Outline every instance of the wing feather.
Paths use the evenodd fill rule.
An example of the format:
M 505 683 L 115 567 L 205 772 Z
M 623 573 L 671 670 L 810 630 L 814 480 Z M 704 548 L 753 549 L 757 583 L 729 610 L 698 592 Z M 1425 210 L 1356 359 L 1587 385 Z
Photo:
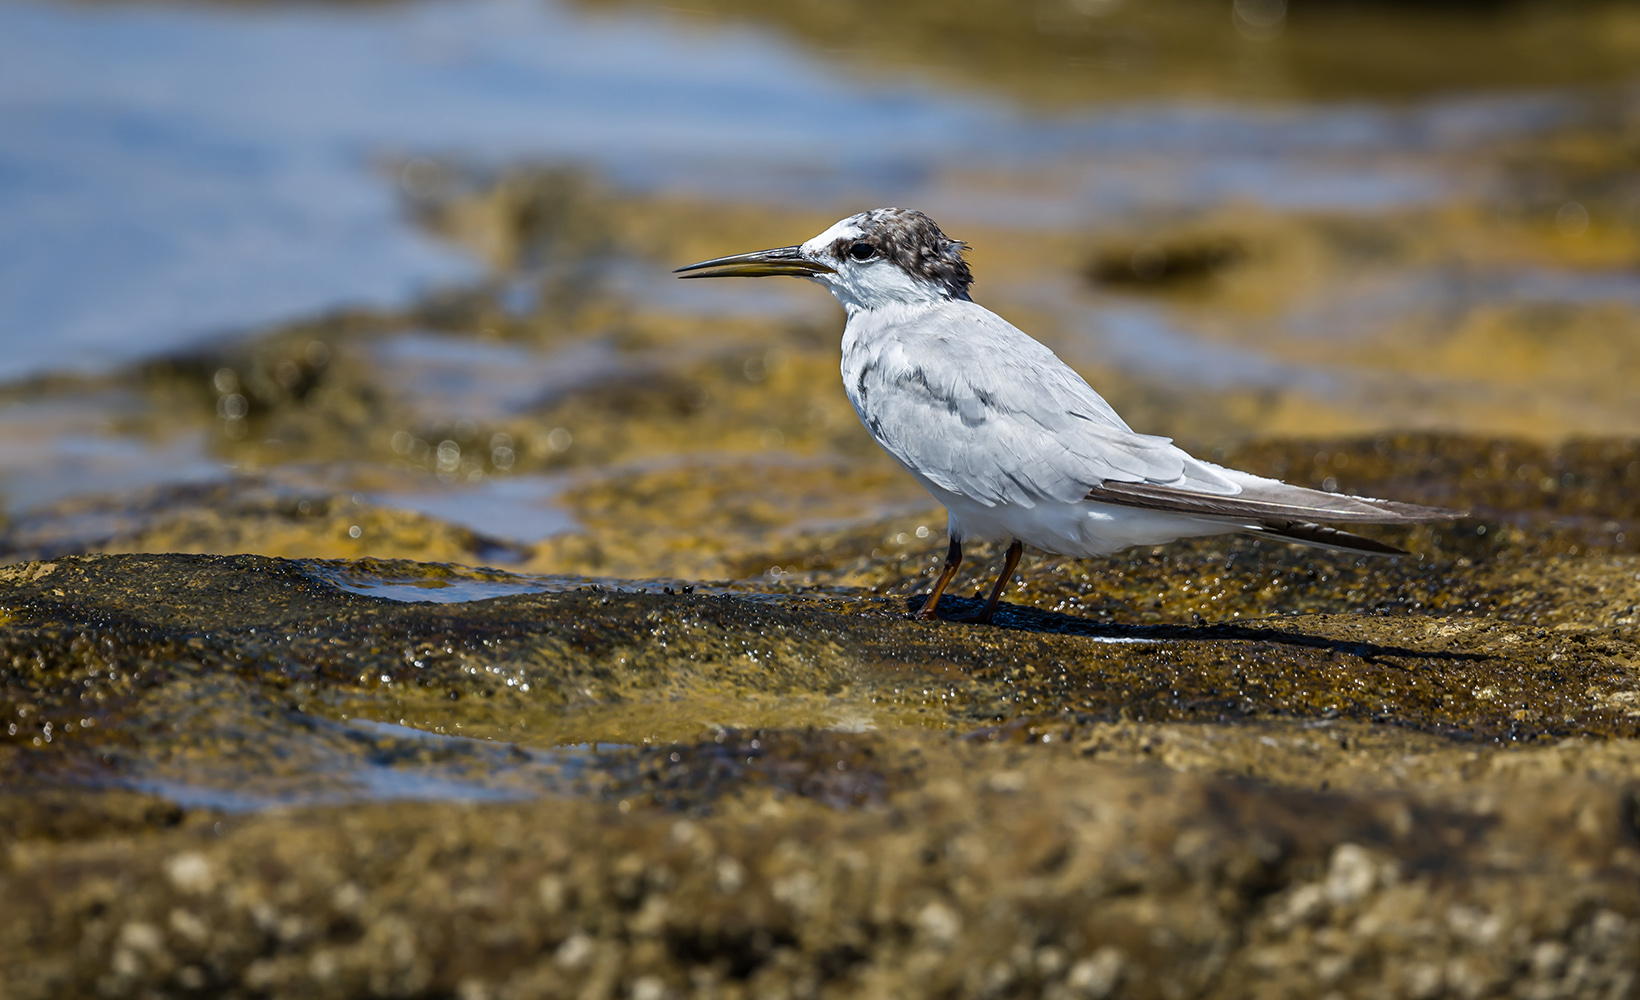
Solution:
M 910 470 L 941 489 L 990 506 L 1092 501 L 1263 525 L 1264 530 L 1323 521 L 1354 523 L 1406 523 L 1452 519 L 1463 512 L 1306 489 L 1225 468 L 1194 458 L 1164 437 L 1135 433 L 1089 384 L 1048 348 L 971 301 L 950 301 L 911 322 L 889 323 L 844 340 L 845 387 L 875 440 Z
M 954 301 L 940 306 L 935 321 L 903 324 L 855 343 L 856 357 L 845 344 L 845 387 L 872 436 L 904 465 L 940 488 L 988 505 L 1081 501 L 1093 487 L 1108 481 L 1166 484 L 1214 495 L 1234 495 L 1240 488 L 1220 469 L 1192 458 L 1167 438 L 1133 432 L 1098 393 L 1046 347 L 972 302 Z
M 1187 514 L 1266 521 L 1323 521 L 1353 523 L 1412 523 L 1448 520 L 1464 515 L 1462 511 L 1318 491 L 1248 476 L 1241 494 L 1226 497 L 1205 495 L 1157 484 L 1107 481 L 1089 491 L 1087 499 L 1120 505 Z

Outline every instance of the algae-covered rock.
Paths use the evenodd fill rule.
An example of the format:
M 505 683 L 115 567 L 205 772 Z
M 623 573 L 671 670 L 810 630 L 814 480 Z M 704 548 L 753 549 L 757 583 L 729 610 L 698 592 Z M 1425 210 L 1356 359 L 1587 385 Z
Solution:
M 81 434 L 126 442 L 144 469 L 26 465 L 7 475 L 0 575 L 0 982 L 8 996 L 846 997 L 1635 996 L 1640 925 L 1640 470 L 1630 302 L 1583 299 L 1553 307 L 1466 292 L 1468 275 L 1600 277 L 1632 263 L 1636 242 L 1606 189 L 1629 168 L 1623 142 L 1588 130 L 1518 154 L 1515 209 L 1411 206 L 1367 218 L 1228 207 L 1098 233 L 966 226 L 987 301 L 1059 351 L 1141 429 L 1176 435 L 1213 460 L 1314 487 L 1466 508 L 1464 520 L 1382 532 L 1415 555 L 1379 561 L 1239 538 L 1205 539 L 1085 561 L 1030 554 L 991 628 L 912 620 L 944 555 L 943 514 L 861 430 L 836 379 L 836 316 L 796 287 L 747 314 L 676 308 L 663 265 L 815 233 L 838 213 L 621 192 L 577 171 L 526 167 L 484 179 L 421 161 L 410 210 L 429 230 L 477 250 L 493 273 L 399 309 L 316 316 L 115 373 L 5 389 L 9 426 Z M 1102 357 L 1109 319 L 1278 370 L 1279 380 L 1228 385 Z M 1372 325 L 1318 338 L 1361 283 L 1443 290 Z M 958 613 L 988 587 L 1000 554 L 975 544 L 945 603 Z M 1576 237 L 1554 229 L 1555 211 L 1575 197 L 1592 220 Z
M 1138 426 L 1195 439 L 1212 459 L 1311 486 L 1470 509 L 1459 523 L 1383 532 L 1415 556 L 1377 561 L 1228 537 L 1077 561 L 1031 554 L 991 629 L 911 620 L 944 554 L 941 512 L 861 431 L 836 381 L 835 322 L 689 316 L 630 304 L 602 283 L 640 252 L 689 261 L 735 246 L 778 245 L 831 219 L 598 194 L 575 174 L 531 173 L 419 207 L 426 222 L 521 272 L 391 313 L 342 313 L 147 365 L 100 388 L 150 400 L 122 411 L 122 432 L 234 463 L 194 482 L 163 476 L 117 494 L 60 496 L 8 514 L 0 549 L 0 920 L 0 978 L 7 996 L 851 997 L 1626 996 L 1636 993 L 1636 783 L 1640 773 L 1640 452 L 1631 435 L 1632 351 L 1586 309 L 1561 322 L 1504 311 L 1437 345 L 1412 321 L 1343 347 L 1286 335 L 1279 352 L 1326 351 L 1374 396 L 1184 388 L 1081 365 Z M 1001 294 L 1048 253 L 1076 280 L 1172 311 L 1241 317 L 1229 341 L 1293 302 L 1304 266 L 1336 281 L 1379 258 L 1462 269 L 1487 254 L 1565 262 L 1493 221 L 1386 244 L 1386 222 L 1226 216 L 1146 237 L 1178 260 L 1149 279 L 1149 244 L 1004 230 L 971 234 Z M 976 545 L 945 602 L 959 612 L 988 584 L 999 554 Z M 1076 360 L 1073 322 L 1003 303 L 1003 310 Z M 1402 424 L 1468 426 L 1473 434 L 1385 432 L 1385 412 Z M 1586 347 L 1545 367 L 1546 330 Z M 48 387 L 17 393 L 20 407 L 56 405 Z M 1350 433 L 1295 441 L 1249 430 Z M 1630 251 L 1613 235 L 1600 267 Z M 469 369 L 441 370 L 454 345 Z
M 499 168 L 470 148 L 389 165 L 412 223 L 481 263 L 482 275 L 391 305 L 296 318 L 120 368 L 0 386 L 0 997 L 792 998 L 1627 997 L 1640 993 L 1640 326 L 1636 102 L 1619 88 L 1475 101 L 1476 87 L 1567 86 L 1632 77 L 1640 14 L 1621 4 L 1392 4 L 1120 2 L 751 4 L 710 0 L 687 18 L 759 24 L 865 75 L 920 73 L 966 121 L 1024 156 L 856 155 L 791 171 L 753 159 L 720 176 L 530 162 Z M 1468 509 L 1456 523 L 1382 531 L 1414 556 L 1376 561 L 1235 537 L 1199 540 L 1086 561 L 1030 554 L 991 628 L 912 620 L 944 556 L 943 512 L 861 428 L 838 381 L 836 303 L 803 283 L 676 283 L 672 266 L 750 247 L 788 245 L 859 209 L 861 190 L 928 209 L 971 245 L 979 299 L 1059 353 L 1142 432 L 1172 435 L 1204 457 L 1304 485 Z M 1377 98 L 1440 93 L 1429 104 L 1181 109 L 1156 96 Z M 944 605 L 962 612 L 988 587 L 1000 554 L 975 544 Z M 959 111 L 979 91 L 1052 113 L 1052 122 L 996 107 Z
M 98 840 L 67 850 L 29 842 L 12 847 L 7 898 L 22 901 L 5 924 L 9 981 L 18 995 L 131 994 L 146 991 L 319 996 L 986 996 L 1301 996 L 1373 982 L 1432 995 L 1517 995 L 1625 995 L 1633 986 L 1640 917 L 1629 801 L 1593 784 L 1569 784 L 1480 813 L 1431 801 L 1299 793 L 1219 777 L 1089 763 L 1074 754 L 955 746 L 932 747 L 924 783 L 866 811 L 841 811 L 806 800 L 750 793 L 702 817 L 640 805 L 558 802 L 480 807 L 393 805 L 203 822 L 136 841 Z
M 1303 481 L 1347 472 L 1417 500 L 1473 503 L 1474 519 L 1397 537 L 1423 555 L 1381 562 L 1218 538 L 1087 562 L 1032 558 L 993 628 L 913 620 L 939 540 L 882 526 L 808 536 L 822 560 L 742 583 L 632 582 L 387 560 L 289 560 L 256 556 L 100 555 L 18 564 L 0 574 L 1 815 L 0 973 L 11 995 L 614 997 L 1629 996 L 1640 982 L 1640 560 L 1635 556 L 1631 445 L 1591 442 L 1550 450 L 1444 437 L 1247 447 L 1236 460 Z

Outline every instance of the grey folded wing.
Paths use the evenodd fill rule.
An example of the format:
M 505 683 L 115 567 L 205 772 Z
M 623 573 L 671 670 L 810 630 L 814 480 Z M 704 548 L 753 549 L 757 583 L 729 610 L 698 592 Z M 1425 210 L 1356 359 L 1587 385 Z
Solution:
M 1249 478 L 1240 482 L 1242 492 L 1228 496 L 1201 493 L 1155 483 L 1106 481 L 1088 491 L 1086 499 L 1125 506 L 1176 513 L 1246 520 L 1256 524 L 1333 522 L 1338 523 L 1417 523 L 1449 520 L 1465 516 L 1465 511 L 1312 490 L 1275 481 Z
M 887 344 L 846 386 L 871 435 L 908 468 L 944 490 L 988 505 L 1015 504 L 1029 507 L 1044 501 L 1079 503 L 1090 488 L 1111 480 L 1165 483 L 1205 494 L 1235 495 L 1239 487 L 1220 470 L 1185 453 L 1167 438 L 1135 433 L 1084 380 L 1047 349 L 993 315 L 973 307 L 958 328 L 930 333 L 915 341 Z
M 874 439 L 912 471 L 942 489 L 987 505 L 1093 501 L 1243 522 L 1248 529 L 1285 533 L 1311 544 L 1327 544 L 1313 528 L 1317 522 L 1404 523 L 1453 519 L 1462 513 L 1439 508 L 1315 491 L 1223 468 L 1194 458 L 1166 438 L 1133 432 L 1098 393 L 1047 348 L 990 312 L 970 302 L 952 302 L 934 319 L 882 341 L 870 363 L 861 366 L 846 387 Z

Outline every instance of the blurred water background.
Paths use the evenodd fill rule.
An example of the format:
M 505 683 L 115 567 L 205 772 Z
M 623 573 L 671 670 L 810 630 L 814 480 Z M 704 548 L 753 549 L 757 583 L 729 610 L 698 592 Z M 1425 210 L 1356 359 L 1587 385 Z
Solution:
M 878 525 L 886 546 L 937 548 L 943 525 L 923 494 L 869 443 L 848 409 L 835 373 L 841 313 L 822 291 L 799 282 L 676 283 L 669 268 L 703 257 L 801 241 L 843 215 L 888 203 L 923 209 L 972 246 L 977 298 L 1060 351 L 1140 427 L 1209 450 L 1253 437 L 1430 429 L 1541 440 L 1640 434 L 1640 10 L 1622 3 L 1348 3 L 1341 0 L 1044 0 L 1028 4 L 648 2 L 132 3 L 0 1 L 0 555 L 13 559 L 82 551 L 166 550 L 421 558 L 558 572 L 729 577 L 788 573 L 825 533 Z

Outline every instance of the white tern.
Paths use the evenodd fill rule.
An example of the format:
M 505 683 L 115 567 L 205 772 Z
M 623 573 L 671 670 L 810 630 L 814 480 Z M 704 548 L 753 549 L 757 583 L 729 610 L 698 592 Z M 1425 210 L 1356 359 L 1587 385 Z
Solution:
M 1009 542 L 1005 563 L 986 604 L 970 621 L 989 622 L 1026 546 L 1073 557 L 1104 556 L 1131 546 L 1236 532 L 1361 553 L 1404 554 L 1399 548 L 1321 524 L 1427 522 L 1462 516 L 1458 511 L 1306 489 L 1201 461 L 1162 437 L 1135 432 L 1087 382 L 1045 346 L 969 298 L 972 275 L 962 256 L 966 244 L 948 237 L 926 214 L 883 207 L 846 218 L 801 245 L 717 258 L 677 269 L 682 278 L 799 275 L 828 288 L 846 310 L 841 369 L 846 393 L 868 433 L 947 509 L 950 542 L 944 568 L 918 616 L 935 619 L 940 597 L 961 564 L 963 540 Z

